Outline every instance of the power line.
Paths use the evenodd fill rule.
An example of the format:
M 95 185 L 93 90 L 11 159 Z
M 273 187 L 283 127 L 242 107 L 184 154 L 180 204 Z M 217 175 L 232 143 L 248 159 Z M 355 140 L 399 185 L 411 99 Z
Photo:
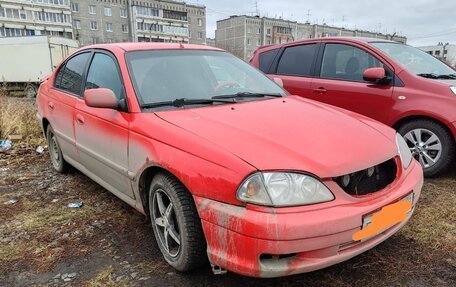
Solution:
M 420 36 L 409 38 L 410 40 L 419 39 L 429 38 L 436 37 L 453 34 L 456 33 L 456 28 L 454 28 L 449 30 L 443 31 L 442 31 L 434 33 L 427 34 Z

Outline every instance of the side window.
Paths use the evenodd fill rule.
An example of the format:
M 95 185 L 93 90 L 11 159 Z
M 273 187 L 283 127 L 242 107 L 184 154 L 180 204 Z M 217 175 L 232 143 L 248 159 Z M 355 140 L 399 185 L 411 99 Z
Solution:
M 277 74 L 285 75 L 306 76 L 311 76 L 311 70 L 312 64 L 316 55 L 316 44 L 308 44 L 306 45 L 301 45 L 297 46 L 289 47 L 285 49 L 279 62 L 277 70 Z
M 367 68 L 376 67 L 383 67 L 382 63 L 370 54 L 356 47 L 343 44 L 326 44 L 323 57 L 320 74 L 321 78 L 339 79 L 344 80 L 364 82 L 363 77 L 363 73 Z
M 268 73 L 271 65 L 274 60 L 280 49 L 275 49 L 273 50 L 267 51 L 260 54 L 259 57 L 259 68 L 262 72 L 267 73 Z
M 69 92 L 75 94 L 79 95 L 81 93 L 81 89 L 83 80 L 83 73 L 90 55 L 88 51 L 87 53 L 83 53 L 75 56 L 68 60 L 64 67 L 59 72 L 57 76 L 56 83 L 56 87 Z
M 122 95 L 122 81 L 116 64 L 114 60 L 109 56 L 103 53 L 95 53 L 88 72 L 87 81 L 85 89 L 103 88 L 107 88 L 112 90 L 118 99 L 121 99 Z

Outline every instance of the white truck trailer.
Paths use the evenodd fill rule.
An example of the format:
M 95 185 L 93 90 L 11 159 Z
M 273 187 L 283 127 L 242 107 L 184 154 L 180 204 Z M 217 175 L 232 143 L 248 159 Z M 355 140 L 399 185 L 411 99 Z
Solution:
M 35 97 L 41 79 L 52 72 L 57 65 L 66 57 L 79 47 L 78 41 L 59 37 L 39 36 L 30 36 L 28 37 L 10 37 L 0 38 L 0 83 L 4 83 L 9 91 L 24 91 L 27 97 Z

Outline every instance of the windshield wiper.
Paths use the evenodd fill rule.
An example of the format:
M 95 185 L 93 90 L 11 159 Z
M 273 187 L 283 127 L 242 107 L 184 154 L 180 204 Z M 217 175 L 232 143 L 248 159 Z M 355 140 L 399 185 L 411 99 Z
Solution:
M 436 79 L 456 79 L 456 74 L 451 74 L 443 75 L 445 74 L 440 75 L 433 73 L 421 73 L 416 75 L 427 78 Z
M 416 75 L 426 78 L 437 79 L 438 79 L 438 75 L 433 73 L 420 73 Z
M 271 97 L 283 97 L 283 95 L 279 94 L 258 93 L 245 92 L 239 92 L 235 94 L 224 95 L 220 95 L 212 97 L 212 99 L 226 99 L 245 98 L 252 98 Z
M 236 102 L 233 100 L 203 99 L 195 99 L 181 98 L 172 101 L 168 101 L 152 103 L 145 104 L 141 105 L 141 108 L 153 108 L 167 106 L 182 107 L 188 105 L 201 105 L 217 103 L 232 103 Z

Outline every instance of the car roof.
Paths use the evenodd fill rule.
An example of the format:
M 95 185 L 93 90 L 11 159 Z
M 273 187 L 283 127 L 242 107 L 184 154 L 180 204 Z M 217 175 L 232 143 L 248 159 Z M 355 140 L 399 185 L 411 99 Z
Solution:
M 310 42 L 320 42 L 335 41 L 333 40 L 340 41 L 345 41 L 355 43 L 367 43 L 365 44 L 376 42 L 394 43 L 401 44 L 400 42 L 389 40 L 376 38 L 366 37 L 355 37 L 339 36 L 337 37 L 331 37 L 315 38 L 296 40 L 296 41 L 279 44 L 274 44 L 261 46 L 256 50 L 263 52 L 285 46 L 290 46 L 298 44 L 304 44 Z
M 152 50 L 175 49 L 198 50 L 205 50 L 224 51 L 224 50 L 210 46 L 189 44 L 183 43 L 165 43 L 135 42 L 126 42 L 122 43 L 97 44 L 83 47 L 85 49 L 105 49 L 110 50 L 115 47 L 123 50 L 127 52 L 129 51 L 146 50 Z

